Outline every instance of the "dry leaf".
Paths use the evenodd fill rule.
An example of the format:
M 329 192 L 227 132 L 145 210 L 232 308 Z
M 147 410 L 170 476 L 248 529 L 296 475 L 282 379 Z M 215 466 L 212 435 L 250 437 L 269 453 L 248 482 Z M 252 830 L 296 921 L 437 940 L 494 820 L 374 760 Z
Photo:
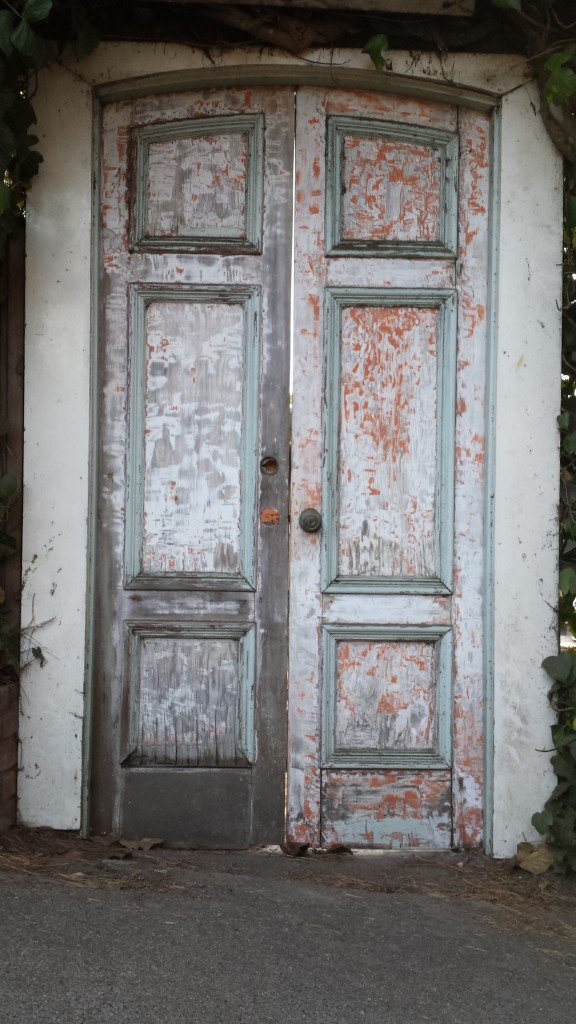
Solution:
M 545 873 L 553 865 L 555 858 L 555 852 L 552 847 L 545 843 L 540 843 L 534 844 L 525 842 L 518 844 L 516 858 L 516 865 L 523 870 L 535 875 L 540 875 Z
M 119 844 L 127 850 L 139 850 L 147 852 L 154 847 L 163 845 L 164 840 L 161 838 L 157 838 L 143 837 L 145 838 L 131 840 L 129 839 L 119 839 Z
M 301 857 L 306 855 L 310 844 L 293 842 L 289 841 L 289 842 L 280 846 L 281 851 L 287 856 L 292 857 Z

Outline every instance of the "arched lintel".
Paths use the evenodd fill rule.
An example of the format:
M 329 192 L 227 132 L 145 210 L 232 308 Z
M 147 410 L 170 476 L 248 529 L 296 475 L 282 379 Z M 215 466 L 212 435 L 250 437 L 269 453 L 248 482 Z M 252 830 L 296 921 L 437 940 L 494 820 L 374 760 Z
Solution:
M 198 69 L 194 68 L 137 77 L 103 84 L 95 87 L 95 95 L 102 101 L 130 99 L 145 95 L 175 92 L 194 89 L 252 86 L 306 86 L 333 87 L 387 93 L 397 93 L 405 96 L 489 111 L 498 105 L 501 98 L 498 94 L 448 81 L 384 71 L 338 67 L 328 64 L 276 64 L 233 65 Z

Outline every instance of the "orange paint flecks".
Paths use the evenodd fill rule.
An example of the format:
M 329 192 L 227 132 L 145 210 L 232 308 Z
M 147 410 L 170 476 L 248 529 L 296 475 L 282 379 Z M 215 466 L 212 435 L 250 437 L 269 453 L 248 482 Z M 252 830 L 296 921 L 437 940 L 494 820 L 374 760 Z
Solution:
M 308 298 L 308 303 L 312 306 L 314 323 L 316 324 L 319 322 L 320 312 L 320 297 L 316 294 L 311 294 Z

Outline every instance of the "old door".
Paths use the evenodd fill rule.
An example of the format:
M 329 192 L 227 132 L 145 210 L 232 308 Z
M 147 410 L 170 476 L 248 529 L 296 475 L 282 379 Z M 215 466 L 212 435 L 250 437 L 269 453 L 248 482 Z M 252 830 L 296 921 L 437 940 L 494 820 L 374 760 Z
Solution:
M 102 320 L 101 324 L 99 504 L 96 549 L 95 729 L 91 805 L 92 827 L 132 835 L 159 835 L 172 843 L 236 847 L 283 836 L 286 751 L 287 491 L 289 460 L 289 309 L 292 213 L 293 93 L 235 90 L 148 97 L 104 106 L 102 130 Z
M 294 839 L 312 843 L 343 842 L 391 847 L 441 847 L 481 843 L 483 747 L 483 550 L 486 300 L 489 117 L 485 114 L 394 96 L 374 96 L 335 90 L 299 92 L 296 141 L 295 312 L 290 627 L 289 828 Z M 311 507 L 322 513 L 322 529 L 314 535 L 294 527 L 301 510 Z
M 151 96 L 105 104 L 102 131 L 102 294 L 99 464 L 92 826 L 132 834 L 157 834 L 174 843 L 223 847 L 276 841 L 283 835 L 288 771 L 288 831 L 303 841 L 437 847 L 479 841 L 482 773 L 482 545 L 487 172 L 487 118 L 452 107 L 383 95 L 284 87 Z M 291 298 L 294 351 L 292 434 L 289 407 Z M 289 749 L 286 753 L 287 630 L 290 634 Z M 293 211 L 295 239 L 294 293 L 291 297 Z M 292 447 L 292 503 L 288 496 L 290 438 Z

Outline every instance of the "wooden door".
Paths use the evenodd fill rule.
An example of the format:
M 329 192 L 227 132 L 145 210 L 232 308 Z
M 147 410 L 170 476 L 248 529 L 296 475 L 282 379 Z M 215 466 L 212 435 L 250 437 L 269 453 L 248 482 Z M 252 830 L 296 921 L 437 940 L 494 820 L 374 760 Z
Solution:
M 487 266 L 488 116 L 432 102 L 347 91 L 284 87 L 153 96 L 105 104 L 102 133 L 102 295 L 99 464 L 92 821 L 94 829 L 159 835 L 174 844 L 239 847 L 283 838 L 287 782 L 288 835 L 299 841 L 418 848 L 480 843 L 482 822 L 484 399 Z M 294 154 L 293 416 L 290 434 L 289 362 Z M 289 736 L 286 748 L 286 679 L 289 668 Z
M 482 835 L 484 645 L 483 640 L 483 553 L 489 122 L 485 114 L 393 95 L 372 95 L 334 90 L 300 90 L 297 100 L 295 246 L 295 307 L 290 630 L 289 832 L 293 839 L 314 844 L 336 842 L 406 848 L 479 845 Z M 295 527 L 302 509 L 319 509 L 323 528 L 314 535 Z
M 287 489 L 289 462 L 289 318 L 292 215 L 293 101 L 292 91 L 230 90 L 148 97 L 105 105 L 102 126 L 102 306 L 99 399 L 99 500 L 96 538 L 95 699 L 91 817 L 93 829 L 163 837 L 168 843 L 235 848 L 283 837 L 286 753 Z

